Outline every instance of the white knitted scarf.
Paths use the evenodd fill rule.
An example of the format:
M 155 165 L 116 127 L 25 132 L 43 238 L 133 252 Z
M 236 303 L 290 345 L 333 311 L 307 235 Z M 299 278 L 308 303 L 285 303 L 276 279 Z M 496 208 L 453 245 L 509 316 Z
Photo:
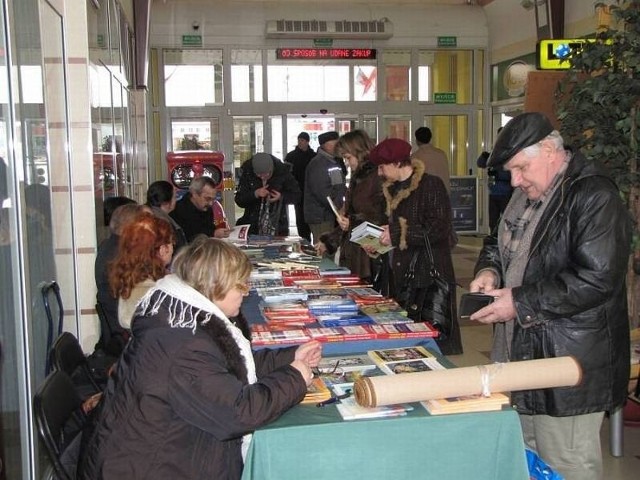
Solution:
M 250 341 L 242 334 L 241 330 L 230 321 L 220 308 L 199 292 L 181 280 L 174 274 L 170 274 L 157 281 L 154 287 L 150 289 L 140 301 L 138 308 L 155 315 L 164 301 L 168 298 L 169 323 L 172 328 L 189 328 L 195 333 L 197 326 L 196 319 L 201 312 L 206 312 L 205 319 L 202 323 L 207 323 L 214 316 L 222 320 L 225 326 L 238 346 L 246 368 L 248 383 L 253 385 L 257 380 L 255 364 Z M 252 438 L 252 434 L 245 434 L 242 441 L 242 457 L 244 462 Z M 150 300 L 155 292 L 160 292 L 152 305 Z

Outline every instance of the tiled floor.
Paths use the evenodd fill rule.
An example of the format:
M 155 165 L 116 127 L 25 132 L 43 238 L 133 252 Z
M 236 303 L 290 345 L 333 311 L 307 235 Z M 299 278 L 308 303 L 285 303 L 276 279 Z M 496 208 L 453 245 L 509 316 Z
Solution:
M 608 420 L 605 420 L 601 434 L 604 465 L 604 480 L 637 480 L 640 476 L 640 427 L 624 427 L 624 445 L 622 457 L 611 457 L 609 446 L 609 427 Z M 491 346 L 491 327 L 463 321 L 461 327 L 464 350 L 464 354 L 450 357 L 453 362 L 459 366 L 468 366 L 489 363 L 488 352 Z M 454 252 L 454 265 L 458 284 L 462 286 L 457 293 L 466 291 L 473 276 L 473 268 L 482 243 L 481 238 L 470 236 L 462 236 Z

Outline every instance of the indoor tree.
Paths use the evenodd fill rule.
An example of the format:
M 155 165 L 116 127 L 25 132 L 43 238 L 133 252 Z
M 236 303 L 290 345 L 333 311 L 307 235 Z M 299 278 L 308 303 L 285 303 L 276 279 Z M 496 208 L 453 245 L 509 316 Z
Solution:
M 629 209 L 634 225 L 633 250 L 628 277 L 631 324 L 638 327 L 637 277 L 640 273 L 640 181 L 638 140 L 640 119 L 640 0 L 616 0 L 606 3 L 596 3 L 595 8 L 600 11 L 609 11 L 611 23 L 599 30 L 591 41 L 584 43 L 578 51 L 571 53 L 568 59 L 570 67 L 566 76 L 559 84 L 556 112 L 568 144 L 581 150 L 588 159 L 597 159 L 605 165 L 616 182 Z

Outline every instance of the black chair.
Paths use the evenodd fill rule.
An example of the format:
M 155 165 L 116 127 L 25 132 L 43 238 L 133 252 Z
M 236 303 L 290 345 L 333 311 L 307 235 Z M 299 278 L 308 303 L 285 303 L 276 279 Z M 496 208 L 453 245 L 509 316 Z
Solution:
M 72 380 L 78 391 L 81 398 L 85 399 L 94 394 L 101 392 L 102 388 L 90 368 L 88 360 L 75 336 L 68 332 L 64 332 L 58 336 L 52 347 L 50 353 L 50 362 L 56 370 L 60 370 L 66 373 Z
M 49 352 L 52 346 L 55 334 L 56 337 L 60 335 L 62 331 L 64 312 L 63 304 L 60 292 L 60 288 L 56 281 L 51 281 L 49 282 L 43 282 L 40 287 L 45 311 L 47 317 L 48 323 L 47 339 L 46 352 Z M 58 320 L 57 325 L 55 325 L 50 302 L 49 299 L 52 292 L 54 295 L 57 303 L 58 313 Z M 45 375 L 47 375 L 51 372 L 52 366 L 49 358 L 46 359 Z
M 55 370 L 46 377 L 43 383 L 38 389 L 33 399 L 33 411 L 39 435 L 43 443 L 56 475 L 59 480 L 71 480 L 75 479 L 82 434 L 82 429 L 86 420 L 86 416 L 81 409 L 82 401 L 68 375 L 61 370 Z

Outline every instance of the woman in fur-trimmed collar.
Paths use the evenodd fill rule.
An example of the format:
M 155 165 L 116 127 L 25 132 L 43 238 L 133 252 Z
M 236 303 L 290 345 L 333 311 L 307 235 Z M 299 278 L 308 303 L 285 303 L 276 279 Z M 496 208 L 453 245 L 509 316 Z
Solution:
M 455 278 L 451 254 L 451 249 L 455 243 L 455 236 L 452 225 L 452 215 L 449 197 L 441 178 L 426 174 L 423 162 L 410 160 L 411 145 L 401 139 L 386 139 L 375 147 L 370 153 L 369 160 L 378 167 L 378 174 L 384 177 L 383 191 L 386 201 L 389 222 L 381 238 L 382 243 L 395 246 L 391 261 L 395 297 L 399 295 L 404 276 L 417 248 L 422 251 L 415 273 L 414 283 L 420 287 L 429 284 L 429 262 L 425 253 L 425 243 L 423 234 L 427 235 L 433 252 L 435 267 L 446 279 L 450 285 L 450 306 L 451 310 L 450 327 L 447 337 L 437 341 L 444 355 L 461 354 L 462 350 L 459 326 L 457 320 L 455 290 Z
M 242 299 L 248 293 L 247 282 L 251 269 L 248 257 L 237 248 L 218 239 L 198 237 L 178 253 L 173 263 L 174 273 L 159 280 L 140 302 L 132 324 L 133 336 L 119 360 L 116 372 L 110 380 L 91 431 L 85 432 L 87 445 L 79 464 L 78 479 L 240 479 L 252 431 L 274 420 L 303 398 L 313 377 L 311 370 L 320 361 L 321 347 L 316 341 L 298 347 L 252 352 L 247 323 L 238 315 Z

